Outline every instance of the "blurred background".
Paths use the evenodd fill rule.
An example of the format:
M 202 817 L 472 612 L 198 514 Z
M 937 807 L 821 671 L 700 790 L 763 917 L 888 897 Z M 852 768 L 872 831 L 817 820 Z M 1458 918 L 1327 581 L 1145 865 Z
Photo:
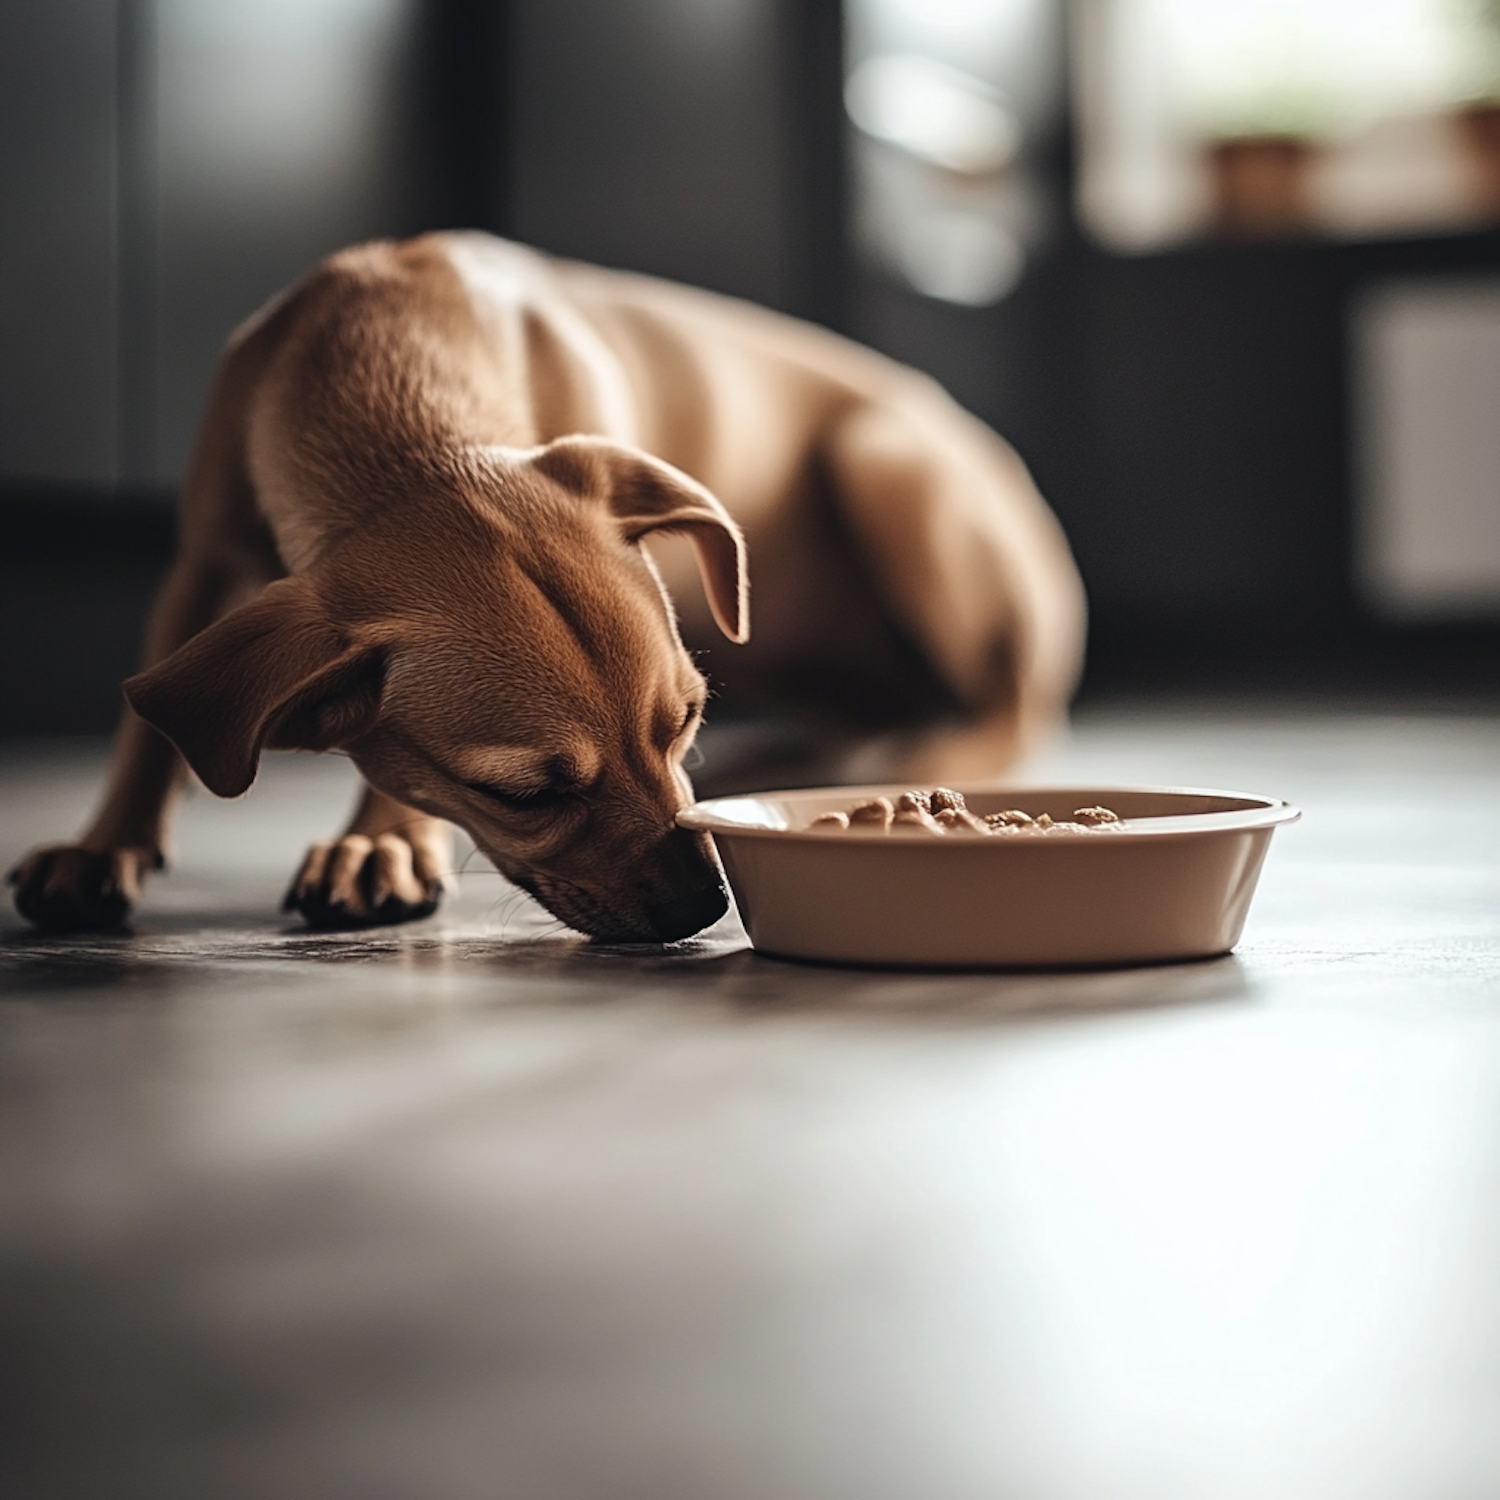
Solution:
M 634 0 L 8 0 L 0 10 L 0 733 L 107 729 L 172 539 L 172 504 L 218 349 L 235 323 L 327 251 L 363 238 L 459 225 L 486 228 L 564 255 L 660 274 L 752 299 L 829 325 L 927 370 L 1019 447 L 1070 534 L 1094 607 L 1086 692 L 1291 687 L 1309 693 L 1488 692 L 1500 657 L 1500 6 L 1493 0 Z

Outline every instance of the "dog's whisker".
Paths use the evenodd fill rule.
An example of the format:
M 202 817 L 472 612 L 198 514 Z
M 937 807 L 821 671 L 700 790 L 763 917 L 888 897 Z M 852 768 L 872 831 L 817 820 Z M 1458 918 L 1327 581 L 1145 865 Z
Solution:
M 510 930 L 529 898 L 525 892 L 516 887 L 511 892 L 500 895 L 490 908 L 487 919 L 497 927 L 499 936 L 503 941 L 510 936 Z

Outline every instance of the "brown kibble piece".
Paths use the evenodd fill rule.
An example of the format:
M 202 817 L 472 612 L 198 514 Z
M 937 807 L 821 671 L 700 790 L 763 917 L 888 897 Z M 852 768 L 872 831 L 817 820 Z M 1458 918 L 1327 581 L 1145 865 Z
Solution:
M 894 810 L 889 799 L 883 797 L 859 805 L 850 810 L 848 815 L 850 826 L 889 828 Z
M 815 818 L 809 826 L 814 829 L 818 829 L 826 831 L 847 829 L 850 822 L 849 814 L 839 811 L 831 811 L 822 814 Z
M 944 807 L 933 814 L 934 820 L 945 832 L 952 832 L 988 835 L 991 831 L 986 824 L 965 808 Z
M 1089 826 L 1100 826 L 1121 823 L 1119 815 L 1104 806 L 1093 806 L 1075 810 L 1072 816 L 1079 823 Z
M 939 787 L 930 794 L 929 803 L 930 809 L 935 816 L 942 811 L 964 811 L 966 804 L 962 794 L 952 789 Z
M 992 828 L 996 829 L 1008 827 L 1015 828 L 1031 826 L 1035 820 L 1028 814 L 1018 809 L 1010 809 L 987 815 L 984 821 Z
M 912 790 L 900 794 L 896 800 L 895 810 L 898 814 L 904 812 L 915 812 L 926 814 L 931 811 L 929 796 L 926 792 Z
M 917 807 L 903 807 L 898 805 L 892 819 L 892 828 L 917 829 L 930 833 L 941 834 L 944 830 L 925 809 Z

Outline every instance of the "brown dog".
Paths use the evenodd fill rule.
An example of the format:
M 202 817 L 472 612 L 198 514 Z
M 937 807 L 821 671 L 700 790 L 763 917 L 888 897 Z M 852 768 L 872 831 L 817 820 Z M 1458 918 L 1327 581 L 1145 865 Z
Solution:
M 288 900 L 317 925 L 399 921 L 433 910 L 450 861 L 449 822 L 463 826 L 503 873 L 579 931 L 622 940 L 670 941 L 702 929 L 727 909 L 709 846 L 673 823 L 692 793 L 682 767 L 708 695 L 641 538 L 678 532 L 693 544 L 707 608 L 670 547 L 658 554 L 690 642 L 704 641 L 710 617 L 733 642 L 748 640 L 746 538 L 756 559 L 758 637 L 714 665 L 727 697 L 749 707 L 816 705 L 862 735 L 895 728 L 892 769 L 929 780 L 994 775 L 1063 708 L 1079 662 L 1083 600 L 1064 540 L 1013 452 L 923 377 L 823 331 L 700 291 L 565 263 L 481 235 L 443 234 L 337 254 L 236 333 L 223 360 L 183 498 L 179 557 L 156 605 L 101 812 L 77 843 L 34 850 L 12 875 L 21 912 L 46 927 L 116 925 L 137 901 L 143 872 L 162 867 L 171 802 L 185 763 L 219 796 L 243 794 L 266 746 L 346 750 L 369 783 L 346 833 L 310 851 Z

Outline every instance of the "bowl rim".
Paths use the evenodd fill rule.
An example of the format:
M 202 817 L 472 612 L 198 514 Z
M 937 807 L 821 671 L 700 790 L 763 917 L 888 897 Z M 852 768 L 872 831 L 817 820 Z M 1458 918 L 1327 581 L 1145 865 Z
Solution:
M 724 815 L 726 805 L 797 799 L 819 800 L 893 797 L 912 787 L 909 781 L 900 783 L 790 788 L 722 796 L 698 801 L 676 814 L 678 826 L 715 835 L 825 845 L 873 844 L 890 848 L 1015 849 L 1089 845 L 1097 847 L 1274 827 L 1298 821 L 1302 810 L 1282 799 L 1223 789 L 1151 784 L 1006 783 L 961 783 L 953 787 L 965 795 L 1046 796 L 1063 793 L 1084 795 L 1106 806 L 1109 793 L 1121 793 L 1222 798 L 1251 803 L 1250 807 L 1220 812 L 1175 814 L 1141 819 L 1101 836 L 1096 830 L 1059 830 L 1041 838 L 993 838 L 961 837 L 937 839 L 922 831 L 892 833 L 872 828 L 821 829 L 773 827 Z

